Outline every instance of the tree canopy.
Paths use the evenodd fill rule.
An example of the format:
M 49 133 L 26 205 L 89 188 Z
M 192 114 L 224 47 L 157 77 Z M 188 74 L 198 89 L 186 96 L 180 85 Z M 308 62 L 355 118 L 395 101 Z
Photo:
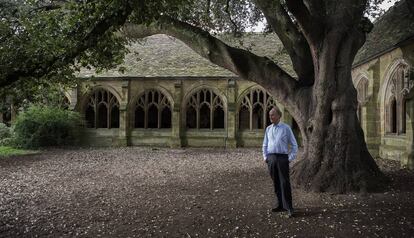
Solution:
M 0 86 L 10 88 L 25 88 L 17 81 L 26 81 L 44 84 L 52 82 L 73 82 L 73 73 L 80 67 L 91 67 L 101 70 L 113 67 L 121 62 L 126 51 L 125 46 L 125 38 L 116 33 L 125 22 L 130 22 L 149 25 L 165 16 L 187 23 L 205 30 L 211 33 L 232 32 L 236 35 L 262 22 L 268 26 L 264 30 L 273 31 L 268 23 L 272 21 L 272 17 L 264 18 L 271 6 L 266 5 L 274 1 L 259 1 L 207 0 L 198 1 L 190 0 L 125 1 L 63 0 L 0 0 L 0 36 L 1 42 L 0 63 Z M 382 13 L 378 9 L 378 4 L 381 0 L 368 1 L 366 10 L 374 14 Z M 286 2 L 282 0 L 282 5 L 287 11 Z M 285 24 L 281 20 L 279 24 Z M 259 10 L 258 5 L 263 7 Z M 277 28 L 282 29 L 282 25 Z

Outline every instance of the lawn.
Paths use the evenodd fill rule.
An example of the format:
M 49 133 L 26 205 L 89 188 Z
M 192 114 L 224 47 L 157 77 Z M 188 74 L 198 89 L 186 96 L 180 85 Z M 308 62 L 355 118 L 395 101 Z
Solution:
M 25 155 L 38 153 L 37 151 L 29 150 L 17 149 L 12 147 L 6 146 L 0 146 L 0 157 L 3 157 L 17 155 Z

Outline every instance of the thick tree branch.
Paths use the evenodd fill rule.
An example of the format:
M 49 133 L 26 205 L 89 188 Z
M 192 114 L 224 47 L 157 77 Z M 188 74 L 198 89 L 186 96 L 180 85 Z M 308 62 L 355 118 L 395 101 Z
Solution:
M 302 0 L 286 0 L 286 4 L 289 10 L 293 15 L 297 21 L 302 31 L 310 44 L 316 45 L 322 38 L 322 34 L 325 27 L 322 20 L 320 18 L 320 14 L 312 15 L 307 7 Z M 318 6 L 312 5 L 313 9 Z M 313 1 L 313 4 L 316 4 L 316 1 Z
M 314 83 L 314 75 L 313 64 L 309 46 L 303 35 L 292 21 L 290 17 L 281 4 L 276 1 L 256 0 L 256 4 L 263 12 L 267 20 L 282 42 L 292 61 L 293 67 L 298 76 L 299 84 L 308 86 Z
M 157 21 L 148 26 L 144 25 L 126 24 L 122 31 L 128 38 L 143 38 L 141 37 L 157 34 L 166 34 L 174 37 L 182 41 L 200 55 L 213 63 L 229 70 L 245 79 L 256 82 L 266 87 L 272 88 L 276 93 L 275 95 L 279 101 L 287 102 L 294 95 L 293 93 L 297 85 L 297 81 L 273 62 L 266 57 L 260 57 L 247 51 L 229 46 L 220 40 L 214 37 L 207 32 L 199 28 L 166 16 L 163 16 Z
M 119 7 L 118 11 L 111 12 L 111 14 L 103 19 L 96 23 L 95 27 L 83 38 L 79 40 L 79 44 L 76 48 L 72 49 L 68 49 L 62 54 L 56 56 L 46 61 L 37 62 L 32 64 L 27 68 L 18 68 L 6 73 L 0 79 L 0 87 L 4 87 L 13 83 L 23 78 L 28 77 L 42 77 L 61 65 L 66 65 L 72 62 L 76 57 L 89 48 L 95 46 L 98 41 L 100 36 L 107 31 L 110 27 L 115 26 L 119 26 L 124 24 L 132 9 L 129 4 L 128 1 L 124 1 L 124 7 Z

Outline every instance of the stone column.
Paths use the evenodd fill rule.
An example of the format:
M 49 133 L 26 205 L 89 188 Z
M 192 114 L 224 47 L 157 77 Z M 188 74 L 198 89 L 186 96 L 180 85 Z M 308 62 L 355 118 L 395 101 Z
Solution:
M 377 98 L 382 96 L 379 93 L 381 85 L 380 84 L 380 76 L 381 69 L 380 64 L 378 62 L 371 66 L 369 70 L 369 74 L 368 78 L 369 82 L 368 87 L 368 92 L 365 99 L 365 103 L 362 103 L 361 110 L 362 124 L 361 126 L 364 132 L 365 139 L 368 149 L 370 153 L 374 158 L 379 156 L 379 150 L 381 142 L 381 114 L 380 103 L 378 103 Z M 385 108 L 383 111 L 385 112 Z
M 227 133 L 226 140 L 226 148 L 236 148 L 237 144 L 236 137 L 237 128 L 235 127 L 237 126 L 236 119 L 236 102 L 237 98 L 236 87 L 236 83 L 235 79 L 230 79 L 228 80 L 227 89 L 227 97 L 228 101 L 227 108 L 227 122 L 226 129 Z
M 129 81 L 123 81 L 122 84 L 122 92 L 120 106 L 119 112 L 120 114 L 120 119 L 119 124 L 120 122 L 119 129 L 118 140 L 117 145 L 120 146 L 126 146 L 129 144 L 128 141 L 128 134 L 129 129 L 128 116 L 128 112 L 127 108 L 129 97 Z
M 406 110 L 407 115 L 406 124 L 406 136 L 407 140 L 406 151 L 403 155 L 402 162 L 401 160 L 401 165 L 409 169 L 414 169 L 414 98 L 412 98 L 406 102 Z
M 183 128 L 181 128 L 181 114 L 182 92 L 182 85 L 181 81 L 178 81 L 174 83 L 174 90 L 173 95 L 174 105 L 172 109 L 172 121 L 170 145 L 171 148 L 178 148 L 182 147 L 182 132 Z

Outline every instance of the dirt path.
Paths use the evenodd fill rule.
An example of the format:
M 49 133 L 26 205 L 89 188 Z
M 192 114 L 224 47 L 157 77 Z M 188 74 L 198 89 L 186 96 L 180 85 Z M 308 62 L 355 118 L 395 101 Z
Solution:
M 294 188 L 294 203 L 298 217 L 288 219 L 270 212 L 274 199 L 271 182 L 258 149 L 159 149 L 128 147 L 112 149 L 91 149 L 53 150 L 37 155 L 9 158 L 0 158 L 0 237 L 208 237 L 396 237 L 414 237 L 414 172 L 399 169 L 395 163 L 387 161 L 378 161 L 381 167 L 393 180 L 390 189 L 385 193 L 338 195 L 307 193 Z

